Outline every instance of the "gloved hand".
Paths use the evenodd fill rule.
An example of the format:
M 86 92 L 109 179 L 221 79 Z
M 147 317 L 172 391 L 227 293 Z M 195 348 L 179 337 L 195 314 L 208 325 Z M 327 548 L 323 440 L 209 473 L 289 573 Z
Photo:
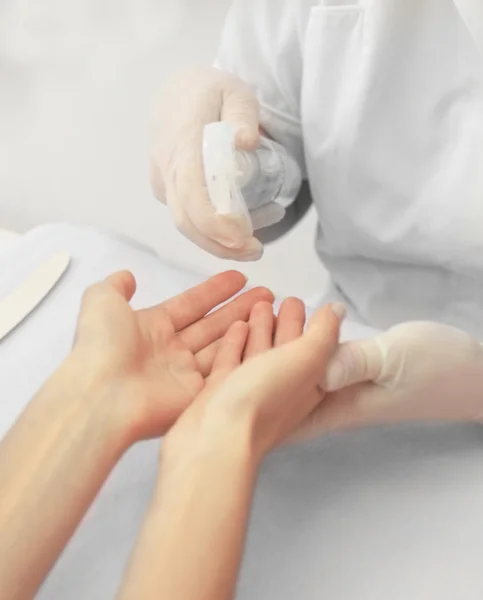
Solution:
M 480 373 L 480 378 L 483 383 L 483 347 L 468 334 L 452 327 L 428 322 L 410 322 L 395 327 L 373 339 L 342 343 L 327 370 L 325 388 L 330 391 L 324 402 L 299 431 L 297 438 L 307 439 L 330 430 L 350 428 L 362 426 L 415 421 L 481 421 L 483 416 L 483 385 L 475 386 L 475 373 Z M 466 380 L 471 373 L 472 382 Z
M 178 229 L 200 247 L 219 257 L 246 261 L 260 259 L 264 248 L 254 236 L 252 226 L 241 215 L 224 215 L 216 214 L 208 195 L 205 183 L 202 155 L 202 140 L 204 125 L 221 120 L 234 124 L 236 128 L 236 144 L 239 149 L 251 150 L 257 147 L 260 141 L 259 132 L 259 104 L 254 92 L 241 80 L 225 72 L 212 68 L 205 68 L 186 73 L 171 83 L 165 93 L 159 113 L 159 125 L 156 144 L 152 158 L 151 180 L 155 196 L 168 206 Z

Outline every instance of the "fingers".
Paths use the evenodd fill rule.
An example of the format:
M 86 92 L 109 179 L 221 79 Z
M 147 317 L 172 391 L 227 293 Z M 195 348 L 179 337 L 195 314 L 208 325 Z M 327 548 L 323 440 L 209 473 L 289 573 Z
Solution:
M 136 281 L 134 277 L 131 272 L 127 271 L 121 271 L 116 273 L 112 274 L 105 279 L 105 282 L 117 291 L 126 301 L 130 301 L 135 293 L 136 287 Z
M 202 235 L 228 248 L 241 248 L 247 239 L 252 237 L 251 223 L 247 222 L 245 218 L 233 219 L 219 218 L 211 201 L 208 192 L 205 182 L 205 174 L 201 152 L 202 144 L 202 132 L 196 132 L 196 138 L 187 141 L 183 148 L 179 153 L 175 167 L 168 175 L 167 185 L 169 206 L 173 207 L 174 202 L 184 210 L 189 220 Z
M 220 338 L 207 346 L 198 352 L 195 356 L 199 371 L 203 376 L 205 378 L 209 376 L 212 370 L 213 364 L 218 352 L 218 350 L 221 342 Z
M 280 346 L 296 339 L 302 335 L 305 323 L 305 306 L 303 302 L 296 298 L 287 298 L 282 304 L 278 313 L 276 329 L 274 341 L 274 346 Z
M 232 324 L 237 321 L 247 321 L 253 308 L 258 302 L 263 301 L 269 305 L 271 310 L 271 304 L 274 300 L 273 295 L 270 291 L 265 288 L 256 288 L 239 296 L 227 304 L 188 327 L 179 333 L 180 340 L 195 354 L 199 352 L 223 336 Z
M 305 334 L 298 339 L 278 349 L 281 353 L 281 360 L 286 362 L 286 373 L 288 377 L 292 376 L 294 381 L 305 381 L 307 385 L 317 385 L 324 380 L 327 366 L 337 349 L 339 341 L 340 330 L 343 314 L 337 305 L 334 310 L 330 305 L 317 311 L 312 318 Z
M 218 351 L 214 359 L 211 375 L 216 377 L 230 373 L 234 369 L 241 364 L 243 353 L 247 339 L 249 330 L 248 324 L 244 322 L 235 322 L 229 329 L 223 338 L 219 342 L 218 347 Z
M 282 304 L 276 319 L 273 314 L 273 307 L 263 302 L 254 306 L 249 316 L 249 322 L 250 330 L 244 354 L 245 359 L 258 354 L 270 348 L 274 345 L 279 346 L 298 338 L 302 335 L 305 322 L 305 304 L 297 298 L 288 298 Z M 214 361 L 219 349 L 220 340 L 216 340 L 198 352 L 196 358 L 201 373 L 206 377 L 210 374 Z M 271 298 L 266 300 L 271 302 Z
M 305 321 L 305 307 L 302 301 L 296 298 L 288 298 L 282 304 L 279 311 L 278 318 L 274 318 L 272 305 L 268 303 L 272 301 L 271 297 L 267 302 L 261 302 L 255 305 L 249 314 L 249 325 L 250 329 L 244 355 L 245 359 L 261 353 L 275 345 L 282 345 L 295 339 L 302 335 Z M 220 340 L 217 340 L 199 351 L 196 356 L 200 371 L 205 377 L 210 374 L 214 360 L 218 353 Z
M 381 372 L 384 362 L 385 355 L 383 346 L 377 337 L 373 339 L 358 341 L 348 342 L 341 345 L 328 366 L 326 377 L 326 389 L 330 391 L 335 391 L 359 383 L 370 381 L 377 381 Z
M 168 205 L 173 219 L 178 230 L 186 237 L 201 248 L 210 253 L 221 258 L 243 261 L 256 261 L 263 255 L 263 246 L 252 234 L 248 229 L 244 217 L 232 215 L 224 215 L 216 214 L 212 205 L 201 204 L 199 209 L 194 205 L 185 208 L 180 201 L 175 186 L 168 184 Z M 205 233 L 194 225 L 203 222 Z M 214 228 L 219 233 L 214 236 Z M 193 195 L 195 193 L 192 189 L 189 194 Z
M 273 410 L 286 410 L 287 419 L 292 420 L 294 425 L 313 411 L 324 395 L 319 393 L 318 386 L 324 377 L 327 364 L 338 346 L 341 318 L 329 306 L 317 312 L 311 324 L 311 330 L 293 341 L 272 349 L 245 363 L 233 375 L 233 394 L 242 397 L 246 394 L 256 394 L 261 405 L 268 401 Z M 270 403 L 276 400 L 276 405 Z
M 200 284 L 168 300 L 161 305 L 163 309 L 169 316 L 176 331 L 179 331 L 198 321 L 216 306 L 226 301 L 240 291 L 246 285 L 246 278 L 240 273 L 236 271 L 228 271 L 212 277 Z
M 202 146 L 204 126 L 222 120 L 233 123 L 236 131 L 241 131 L 235 138 L 241 149 L 252 149 L 259 145 L 259 108 L 255 93 L 247 84 L 237 77 L 217 69 L 205 69 L 192 69 L 181 74 L 166 87 L 159 113 L 160 118 L 158 143 L 152 157 L 151 176 L 152 185 L 156 196 L 168 205 L 179 230 L 195 243 L 214 255 L 237 260 L 256 260 L 262 255 L 262 247 L 254 237 L 250 220 L 242 216 L 217 214 L 208 194 L 205 178 Z
M 243 81 L 239 79 L 233 79 L 231 85 L 223 90 L 223 97 L 221 115 L 221 120 L 232 123 L 236 129 L 236 137 L 235 139 L 237 148 L 243 150 L 252 150 L 258 147 L 260 140 L 259 130 L 260 114 L 260 108 L 258 100 L 253 90 Z
M 207 250 L 216 254 L 226 256 L 228 250 L 233 249 L 234 259 L 247 260 L 248 251 L 252 256 L 251 261 L 261 256 L 261 245 L 253 237 L 251 222 L 242 215 L 225 215 L 217 214 L 211 201 L 206 185 L 202 151 L 203 129 L 205 125 L 218 119 L 212 115 L 204 115 L 197 125 L 192 124 L 189 134 L 185 131 L 176 153 L 176 159 L 166 175 L 165 192 L 169 205 L 178 227 L 182 233 Z M 218 110 L 222 120 L 233 123 L 238 134 L 236 140 L 243 149 L 252 149 L 259 145 L 259 106 L 255 95 L 248 85 L 236 78 L 229 77 L 208 88 L 200 97 L 200 104 L 205 103 L 219 105 Z
M 211 202 L 205 182 L 205 176 L 201 153 L 201 131 L 196 134 L 199 139 L 187 141 L 176 160 L 176 164 L 168 171 L 165 184 L 167 203 L 177 227 L 182 233 L 196 244 L 210 252 L 225 257 L 243 260 L 248 252 L 260 254 L 260 243 L 254 238 L 251 222 L 242 215 L 217 214 Z
M 249 320 L 249 332 L 244 354 L 245 359 L 255 356 L 271 348 L 273 343 L 274 323 L 273 308 L 271 304 L 267 302 L 260 302 L 256 304 L 251 312 Z
M 296 339 L 302 335 L 305 322 L 305 306 L 303 302 L 296 298 L 287 298 L 281 305 L 277 318 L 274 319 L 272 306 L 266 303 L 259 303 L 253 309 L 249 321 L 250 330 L 246 347 L 245 349 L 244 358 L 249 358 L 257 355 L 271 348 L 273 345 L 280 346 Z

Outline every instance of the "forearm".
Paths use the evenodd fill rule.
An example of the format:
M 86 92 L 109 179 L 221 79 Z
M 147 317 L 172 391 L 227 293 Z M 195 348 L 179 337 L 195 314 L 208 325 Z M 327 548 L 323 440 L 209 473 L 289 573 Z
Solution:
M 58 557 L 113 467 L 123 453 L 125 441 L 119 431 L 100 410 L 102 392 L 94 386 L 80 389 L 77 366 L 73 364 L 73 359 L 68 359 L 33 400 L 0 445 L 0 577 L 3 597 L 16 599 L 31 598 Z
M 152 599 L 172 600 L 229 600 L 233 597 L 242 556 L 256 473 L 254 463 L 248 451 L 234 443 L 232 447 L 213 447 L 207 452 L 203 449 L 174 471 L 167 470 L 163 473 L 144 523 L 120 596 L 122 600 Z

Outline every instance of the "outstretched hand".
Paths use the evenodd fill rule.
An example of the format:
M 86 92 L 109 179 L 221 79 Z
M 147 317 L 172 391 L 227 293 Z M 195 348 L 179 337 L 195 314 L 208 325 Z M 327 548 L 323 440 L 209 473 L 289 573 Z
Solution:
M 204 390 L 184 413 L 167 435 L 163 447 L 164 462 L 173 467 L 214 442 L 218 448 L 222 438 L 230 445 L 241 436 L 247 439 L 256 462 L 262 459 L 269 451 L 289 438 L 300 425 L 324 400 L 326 393 L 323 388 L 326 366 L 338 347 L 340 323 L 344 313 L 341 306 L 328 306 L 314 314 L 304 334 L 305 310 L 303 303 L 296 299 L 288 299 L 283 303 L 276 320 L 270 304 L 262 302 L 253 309 L 248 324 L 238 322 L 232 326 L 222 341 L 213 366 L 213 371 Z
M 245 286 L 246 278 L 236 271 L 229 271 L 213 277 L 201 284 L 152 308 L 135 311 L 128 305 L 136 289 L 135 279 L 128 271 L 111 275 L 103 282 L 92 286 L 84 293 L 72 356 L 82 359 L 76 361 L 90 377 L 88 385 L 100 385 L 106 390 L 105 397 L 110 399 L 106 411 L 128 424 L 134 441 L 164 434 L 202 389 L 210 372 L 220 339 L 234 322 L 247 320 L 254 305 L 261 300 L 273 302 L 273 295 L 266 288 L 256 288 L 241 295 L 212 313 L 208 314 L 215 307 L 231 298 Z

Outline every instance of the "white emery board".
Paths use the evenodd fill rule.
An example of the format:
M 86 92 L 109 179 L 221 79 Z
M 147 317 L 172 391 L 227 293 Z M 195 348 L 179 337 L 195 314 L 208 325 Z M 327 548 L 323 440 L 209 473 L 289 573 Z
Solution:
M 471 426 L 413 426 L 400 428 L 376 429 L 324 437 L 312 443 L 280 450 L 265 462 L 258 482 L 243 568 L 237 594 L 237 600 L 408 600 L 481 600 L 483 596 L 483 429 Z M 34 269 L 54 253 L 67 252 L 71 257 L 70 269 L 48 297 L 0 346 L 0 435 L 4 433 L 40 385 L 70 350 L 82 289 L 112 272 L 126 267 L 134 272 L 139 283 L 134 302 L 136 308 L 153 304 L 199 282 L 203 278 L 166 265 L 146 249 L 97 232 L 62 224 L 36 229 L 0 250 L 0 301 Z M 156 474 L 159 440 L 137 445 L 122 458 L 37 597 L 43 600 L 102 600 L 114 598 L 152 490 Z M 371 331 L 349 323 L 345 329 L 345 338 L 363 337 Z
M 13 288 L 0 302 L 0 343 L 18 327 L 22 324 L 25 319 L 32 313 L 49 294 L 65 273 L 70 263 L 70 256 L 64 252 L 54 254 L 41 264 L 20 284 Z

